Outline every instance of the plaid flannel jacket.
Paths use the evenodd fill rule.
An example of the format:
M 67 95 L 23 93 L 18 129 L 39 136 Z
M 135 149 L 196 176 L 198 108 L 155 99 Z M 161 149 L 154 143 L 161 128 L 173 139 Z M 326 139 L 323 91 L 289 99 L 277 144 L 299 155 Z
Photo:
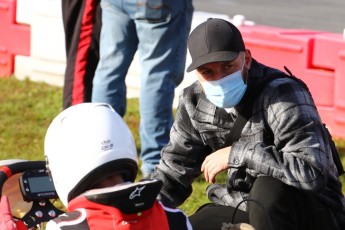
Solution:
M 320 201 L 326 205 L 340 211 L 344 211 L 345 203 L 337 170 L 333 161 L 328 138 L 314 102 L 307 90 L 296 81 L 289 78 L 279 78 L 269 83 L 257 99 L 253 107 L 252 115 L 242 130 L 241 138 L 232 145 L 229 155 L 229 182 L 227 186 L 233 203 L 224 202 L 225 205 L 236 205 L 243 197 L 231 193 L 232 188 L 238 191 L 232 180 L 238 170 L 244 170 L 244 178 L 235 178 L 245 182 L 246 175 L 251 177 L 270 176 L 280 180 L 286 184 L 315 194 Z M 161 160 L 153 176 L 164 181 L 160 197 L 163 202 L 173 206 L 177 206 L 183 203 L 192 193 L 192 181 L 201 174 L 201 164 L 207 155 L 221 148 L 229 146 L 228 138 L 239 111 L 246 101 L 242 100 L 239 105 L 229 111 L 217 107 L 207 100 L 198 81 L 181 91 L 175 120 L 170 135 L 170 141 L 161 152 Z M 253 60 L 249 73 L 247 91 L 253 90 L 260 81 L 269 75 L 273 75 L 281 71 L 265 66 Z

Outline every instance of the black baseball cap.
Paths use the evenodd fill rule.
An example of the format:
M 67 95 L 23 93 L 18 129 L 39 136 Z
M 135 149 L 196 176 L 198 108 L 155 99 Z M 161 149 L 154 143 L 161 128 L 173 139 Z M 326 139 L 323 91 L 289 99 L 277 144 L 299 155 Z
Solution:
M 193 30 L 188 39 L 188 46 L 190 54 L 192 58 L 192 62 L 187 69 L 187 73 L 207 63 L 223 61 L 229 61 L 233 60 L 238 57 L 240 51 L 245 51 L 245 46 L 240 32 L 236 26 L 225 20 L 221 19 L 214 18 L 210 18 L 204 22 L 199 25 Z

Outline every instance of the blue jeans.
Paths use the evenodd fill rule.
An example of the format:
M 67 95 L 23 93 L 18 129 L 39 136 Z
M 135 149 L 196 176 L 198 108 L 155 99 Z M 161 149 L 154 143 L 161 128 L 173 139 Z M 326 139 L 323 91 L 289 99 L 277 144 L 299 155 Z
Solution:
M 140 128 L 141 150 L 140 157 L 142 161 L 141 171 L 145 174 L 151 173 L 159 162 L 160 156 L 160 150 L 169 142 L 169 134 L 173 121 L 172 106 L 175 87 L 179 85 L 183 79 L 184 74 L 187 48 L 187 41 L 190 30 L 193 12 L 192 0 L 102 0 L 102 26 L 100 42 L 100 61 L 97 67 L 93 81 L 92 102 L 102 102 L 109 103 L 123 117 L 126 111 L 126 89 L 125 78 L 130 65 L 137 50 L 138 50 L 141 67 L 140 112 Z

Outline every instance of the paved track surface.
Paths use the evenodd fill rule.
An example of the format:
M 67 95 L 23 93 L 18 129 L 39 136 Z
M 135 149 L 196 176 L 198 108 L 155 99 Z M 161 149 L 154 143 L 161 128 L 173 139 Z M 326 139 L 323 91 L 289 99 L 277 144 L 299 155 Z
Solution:
M 235 14 L 241 14 L 245 16 L 247 20 L 253 21 L 257 24 L 286 28 L 308 29 L 325 31 L 337 33 L 343 33 L 345 26 L 345 0 L 193 0 L 195 10 L 200 11 L 204 11 L 225 14 L 232 18 Z

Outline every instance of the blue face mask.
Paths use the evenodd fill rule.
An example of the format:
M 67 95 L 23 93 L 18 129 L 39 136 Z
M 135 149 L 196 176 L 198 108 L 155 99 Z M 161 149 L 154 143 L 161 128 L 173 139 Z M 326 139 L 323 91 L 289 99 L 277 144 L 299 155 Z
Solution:
M 200 82 L 203 88 L 206 95 L 207 99 L 217 106 L 223 108 L 230 108 L 236 106 L 240 101 L 242 99 L 247 87 L 242 78 L 242 74 L 243 66 L 242 69 L 222 78 L 222 79 L 214 81 L 210 81 Z

